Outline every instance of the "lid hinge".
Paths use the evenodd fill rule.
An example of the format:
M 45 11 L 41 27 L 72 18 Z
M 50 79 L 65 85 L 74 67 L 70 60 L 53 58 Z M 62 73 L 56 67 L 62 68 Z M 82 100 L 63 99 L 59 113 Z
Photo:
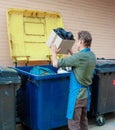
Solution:
M 50 65 L 52 61 L 52 58 L 51 60 L 52 55 L 47 55 L 47 56 L 49 63 Z M 61 54 L 57 54 L 57 58 L 59 59 L 64 57 L 65 56 Z
M 12 56 L 14 60 L 15 65 L 17 68 L 18 62 L 22 62 L 22 60 L 25 64 L 26 67 L 28 65 L 30 56 Z
M 51 63 L 51 59 L 52 55 L 47 55 L 48 61 L 50 65 Z

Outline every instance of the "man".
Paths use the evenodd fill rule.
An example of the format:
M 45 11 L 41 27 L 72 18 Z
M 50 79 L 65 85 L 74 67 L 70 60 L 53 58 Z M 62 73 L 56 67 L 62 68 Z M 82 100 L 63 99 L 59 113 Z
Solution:
M 69 97 L 67 114 L 68 122 L 68 126 L 69 130 L 88 130 L 88 126 L 87 111 L 88 108 L 87 108 L 89 92 L 89 86 L 92 82 L 93 72 L 95 68 L 96 64 L 96 57 L 94 53 L 90 50 L 92 39 L 92 38 L 91 34 L 87 31 L 80 31 L 77 36 L 77 40 L 76 45 L 77 43 L 77 50 L 80 52 L 72 54 L 70 57 L 67 57 L 57 60 L 57 54 L 58 50 L 55 45 L 53 45 L 51 46 L 52 58 L 52 62 L 54 67 L 72 67 L 72 71 L 70 79 L 70 86 Z

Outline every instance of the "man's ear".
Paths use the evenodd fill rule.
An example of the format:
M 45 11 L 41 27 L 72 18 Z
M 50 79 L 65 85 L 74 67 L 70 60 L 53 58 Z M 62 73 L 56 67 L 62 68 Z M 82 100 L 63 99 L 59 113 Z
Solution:
M 83 44 L 83 40 L 81 38 L 80 40 L 80 44 Z

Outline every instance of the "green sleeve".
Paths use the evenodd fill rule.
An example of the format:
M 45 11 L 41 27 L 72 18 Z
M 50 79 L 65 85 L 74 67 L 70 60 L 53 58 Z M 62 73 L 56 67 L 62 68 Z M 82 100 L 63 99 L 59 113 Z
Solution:
M 77 66 L 77 65 L 79 61 L 79 53 L 75 53 L 77 54 L 73 54 L 72 56 L 64 58 L 58 60 L 58 67 L 73 67 Z

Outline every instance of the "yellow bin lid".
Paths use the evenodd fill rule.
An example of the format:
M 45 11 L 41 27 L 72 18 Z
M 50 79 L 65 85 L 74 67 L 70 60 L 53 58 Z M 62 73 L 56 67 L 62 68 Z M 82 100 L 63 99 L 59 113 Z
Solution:
M 8 33 L 10 48 L 10 54 L 14 61 L 21 61 L 25 60 L 34 61 L 49 60 L 48 56 L 50 55 L 50 50 L 46 44 L 46 42 L 52 30 L 53 29 L 59 27 L 63 27 L 62 18 L 58 13 L 45 12 L 36 10 L 15 9 L 14 9 L 9 9 L 7 12 L 7 23 Z

